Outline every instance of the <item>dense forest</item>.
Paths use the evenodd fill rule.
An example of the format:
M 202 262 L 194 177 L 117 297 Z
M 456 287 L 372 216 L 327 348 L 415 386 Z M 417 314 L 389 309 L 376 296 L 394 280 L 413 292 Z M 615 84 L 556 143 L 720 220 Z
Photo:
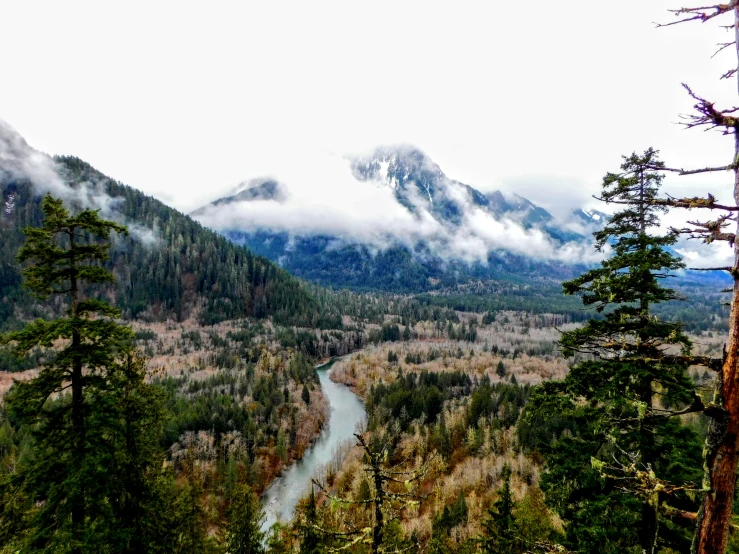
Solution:
M 336 238 L 319 236 L 293 237 L 286 233 L 280 233 L 227 231 L 226 236 L 234 243 L 248 246 L 252 251 L 273 260 L 280 260 L 284 268 L 294 275 L 328 287 L 349 288 L 359 291 L 379 291 L 412 294 L 452 287 L 472 281 L 501 281 L 505 283 L 535 285 L 540 281 L 545 285 L 555 280 L 561 280 L 574 276 L 579 268 L 568 264 L 540 262 L 534 259 L 504 251 L 491 252 L 486 262 L 469 263 L 439 258 L 431 253 L 427 246 L 421 243 L 413 249 L 398 245 L 376 250 L 365 245 L 351 244 L 335 246 Z
M 556 328 L 574 337 L 624 315 L 617 303 L 600 311 L 503 310 L 488 302 L 464 304 L 441 295 L 411 296 L 326 290 L 312 285 L 294 284 L 319 313 L 342 313 L 324 328 L 266 313 L 208 320 L 194 311 L 165 319 L 140 311 L 131 328 L 109 319 L 118 313 L 103 304 L 108 297 L 127 305 L 125 294 L 105 295 L 107 267 L 120 279 L 122 245 L 112 221 L 109 246 L 94 240 L 94 227 L 85 236 L 99 261 L 90 275 L 99 280 L 79 289 L 86 300 L 103 318 L 69 314 L 64 292 L 26 305 L 48 318 L 4 337 L 17 354 L 28 354 L 17 370 L 20 380 L 8 389 L 2 413 L 0 491 L 3 513 L 0 535 L 6 548 L 32 551 L 211 552 L 320 552 L 345 549 L 358 552 L 546 552 L 564 548 L 579 551 L 634 552 L 642 540 L 639 493 L 612 486 L 614 468 L 588 464 L 604 454 L 599 432 L 610 420 L 598 405 L 579 406 L 578 370 L 598 359 L 590 353 L 569 353 Z M 331 463 L 315 479 L 313 492 L 298 505 L 294 521 L 278 523 L 265 533 L 258 496 L 286 466 L 302 456 L 325 424 L 328 408 L 313 368 L 316 359 L 343 356 L 332 369 L 334 379 L 351 387 L 365 402 L 369 421 L 357 434 L 357 444 L 342 451 L 344 462 Z M 660 427 L 654 471 L 694 485 L 701 472 L 700 440 L 707 435 L 705 417 Z M 92 373 L 83 374 L 83 426 L 74 423 L 74 396 L 66 392 L 66 379 L 74 380 L 74 340 L 57 354 L 37 333 L 56 320 L 93 333 L 83 352 Z M 48 251 L 27 249 L 50 232 L 48 213 L 21 243 L 26 286 L 45 291 L 44 279 L 56 278 L 31 262 Z M 680 391 L 653 408 L 681 409 L 686 389 L 711 386 L 711 375 L 693 370 L 677 375 Z M 663 520 L 655 544 L 683 552 L 689 536 L 685 525 Z M 720 352 L 720 316 L 694 331 L 706 356 Z M 107 325 L 119 339 L 92 347 L 97 325 Z M 698 508 L 692 496 L 678 494 L 672 509 L 688 512 Z M 604 526 L 603 508 L 615 501 L 620 507 L 612 526 Z M 97 472 L 108 456 L 119 460 L 102 475 Z M 57 504 L 62 498 L 78 499 L 80 518 L 72 505 Z M 72 211 L 71 222 L 87 222 L 85 211 Z M 667 313 L 665 325 L 672 331 L 682 328 Z M 587 479 L 563 490 L 574 474 Z M 61 239 L 58 256 L 74 246 Z M 680 304 L 677 294 L 668 293 L 664 300 Z M 59 443 L 54 428 L 71 439 Z M 102 547 L 115 534 L 117 547 Z M 87 447 L 73 438 L 83 433 Z M 576 497 L 586 503 L 573 511 Z M 635 301 L 625 296 L 625 310 Z
M 18 379 L 0 387 L 4 396 L 0 422 L 0 539 L 6 551 L 91 552 L 393 552 L 621 552 L 688 552 L 702 473 L 702 442 L 710 438 L 707 403 L 726 319 L 718 280 L 685 280 L 678 291 L 660 283 L 684 265 L 670 252 L 676 236 L 644 235 L 634 220 L 656 221 L 653 206 L 629 198 L 632 180 L 605 179 L 604 194 L 619 194 L 636 208 L 617 213 L 596 238 L 614 250 L 602 264 L 565 283 L 567 295 L 547 305 L 555 286 L 483 282 L 415 296 L 332 290 L 297 281 L 282 270 L 128 187 L 104 180 L 105 192 L 125 208 L 113 212 L 115 219 L 138 222 L 128 230 L 75 203 L 34 196 L 30 185 L 12 181 L 4 190 L 13 201 L 2 231 L 15 240 L 16 262 L 7 243 L 5 304 L 15 309 L 6 315 L 1 364 Z M 313 480 L 313 492 L 298 505 L 294 519 L 265 530 L 258 497 L 288 465 L 302 457 L 325 425 L 330 410 L 313 367 L 318 360 L 338 356 L 331 378 L 348 386 L 366 402 L 367 424 Z M 59 159 L 73 190 L 101 177 L 76 158 Z M 151 229 L 156 242 L 169 236 L 170 246 L 145 243 L 140 229 Z M 656 162 L 650 151 L 628 163 L 642 168 Z M 656 191 L 661 177 L 651 173 L 639 186 Z
M 116 277 L 115 302 L 128 318 L 143 317 L 152 319 L 171 318 L 182 320 L 193 314 L 204 324 L 242 317 L 271 318 L 281 322 L 312 327 L 330 327 L 332 322 L 323 320 L 313 299 L 297 280 L 271 262 L 229 242 L 181 213 L 132 188 L 109 179 L 84 162 L 75 157 L 58 157 L 56 161 L 63 176 L 73 189 L 81 190 L 80 199 L 87 194 L 104 197 L 112 217 L 129 225 L 132 234 L 115 238 L 109 265 Z M 42 220 L 41 197 L 27 180 L 4 180 L 0 186 L 5 209 L 0 215 L 0 285 L 3 301 L 0 305 L 0 329 L 16 324 L 20 314 L 37 314 L 39 309 L 22 289 L 20 269 L 14 258 L 23 242 L 22 228 L 28 225 L 38 226 Z

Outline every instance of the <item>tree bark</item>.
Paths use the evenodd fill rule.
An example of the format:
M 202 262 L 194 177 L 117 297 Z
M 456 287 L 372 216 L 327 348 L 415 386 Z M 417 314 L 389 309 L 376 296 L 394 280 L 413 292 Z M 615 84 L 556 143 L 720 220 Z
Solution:
M 639 531 L 640 545 L 644 554 L 652 554 L 656 553 L 659 528 L 659 519 L 656 505 L 649 499 L 643 501 L 641 515 L 641 527 Z M 639 173 L 639 240 L 643 242 L 647 229 L 646 220 L 644 171 L 642 168 Z M 641 395 L 641 399 L 650 410 L 653 405 L 652 381 L 647 381 Z M 649 301 L 646 296 L 642 295 L 640 301 L 641 318 L 645 322 L 649 317 Z M 646 462 L 652 465 L 655 461 L 649 458 Z
M 733 292 L 731 304 L 728 339 L 725 358 L 717 386 L 716 403 L 722 406 L 725 411 L 724 415 L 712 419 L 706 446 L 706 474 L 704 480 L 704 486 L 709 489 L 704 497 L 698 520 L 698 526 L 692 549 L 699 554 L 723 554 L 726 550 L 727 542 L 732 515 L 739 457 L 739 383 L 737 383 L 737 368 L 739 348 L 739 274 L 736 270 L 739 266 L 739 244 L 734 244 L 734 267 L 731 273 L 734 279 Z M 734 168 L 734 198 L 739 203 L 739 170 Z M 735 37 L 739 39 L 739 6 L 734 6 L 734 16 Z M 735 150 L 734 164 L 739 160 L 739 134 L 736 126 L 734 130 Z M 739 42 L 737 42 L 737 60 L 739 64 Z M 739 88 L 739 73 L 736 81 Z
M 84 428 L 82 368 L 82 361 L 79 356 L 79 350 L 81 346 L 81 340 L 79 332 L 75 327 L 72 334 L 72 341 L 73 361 L 71 385 L 72 391 L 72 421 L 74 438 L 75 454 L 81 465 L 84 455 Z M 80 484 L 80 489 L 73 492 L 70 499 L 71 503 L 72 526 L 75 539 L 80 540 L 82 535 L 85 517 L 83 484 Z M 73 324 L 75 326 L 79 317 L 79 292 L 74 257 L 70 255 L 70 265 L 71 313 Z M 70 253 L 74 252 L 75 244 L 74 227 L 70 233 Z M 81 552 L 78 546 L 73 546 L 72 551 L 76 554 Z
M 375 525 L 373 531 L 372 554 L 378 554 L 383 540 L 384 522 L 384 518 L 382 510 L 384 499 L 384 494 L 383 481 L 380 469 L 380 461 L 373 453 L 372 462 L 373 475 L 376 492 L 375 511 Z

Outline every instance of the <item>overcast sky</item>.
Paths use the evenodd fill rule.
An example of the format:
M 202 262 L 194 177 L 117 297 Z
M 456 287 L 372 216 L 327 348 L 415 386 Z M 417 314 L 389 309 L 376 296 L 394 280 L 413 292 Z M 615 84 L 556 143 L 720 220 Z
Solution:
M 681 130 L 675 122 L 692 104 L 679 85 L 683 80 L 710 98 L 731 98 L 736 84 L 716 79 L 731 63 L 731 52 L 709 59 L 717 43 L 731 38 L 711 23 L 655 29 L 653 22 L 672 20 L 666 9 L 680 7 L 680 1 L 665 0 L 481 2 L 392 1 L 342 2 L 124 2 L 5 2 L 0 5 L 2 66 L 0 93 L 0 117 L 17 129 L 31 145 L 51 154 L 75 154 L 109 175 L 188 212 L 254 176 L 279 174 L 321 156 L 365 151 L 379 144 L 406 142 L 423 149 L 451 177 L 485 190 L 501 188 L 515 191 L 556 212 L 581 203 L 598 190 L 602 174 L 619 166 L 621 154 L 654 145 L 672 165 L 726 164 L 731 158 L 731 141 L 717 134 Z M 668 191 L 688 183 L 728 190 L 727 176 L 668 182 Z

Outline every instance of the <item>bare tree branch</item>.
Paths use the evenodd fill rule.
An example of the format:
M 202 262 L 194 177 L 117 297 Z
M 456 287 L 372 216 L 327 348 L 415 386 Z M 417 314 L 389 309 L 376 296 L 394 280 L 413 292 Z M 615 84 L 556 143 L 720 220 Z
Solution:
M 733 10 L 737 5 L 737 0 L 733 0 L 726 4 L 719 4 L 708 6 L 704 6 L 692 8 L 684 8 L 668 10 L 677 17 L 686 16 L 682 19 L 668 23 L 662 24 L 656 23 L 657 28 L 670 26 L 691 21 L 698 21 L 704 23 Z
M 676 198 L 668 195 L 667 199 L 655 199 L 648 202 L 653 205 L 691 209 L 700 208 L 714 210 L 722 210 L 732 212 L 739 211 L 739 206 L 730 206 L 716 203 L 716 197 L 709 193 L 706 198 L 694 197 Z M 606 203 L 615 204 L 633 205 L 633 202 L 607 199 L 593 195 L 595 199 Z
M 733 42 L 721 43 L 718 44 L 719 48 L 715 53 L 711 56 L 712 58 L 719 54 L 722 51 L 727 48 L 736 44 L 736 41 L 731 41 Z
M 705 222 L 693 221 L 688 221 L 688 224 L 693 225 L 695 228 L 671 228 L 672 233 L 686 235 L 688 239 L 701 239 L 704 243 L 709 244 L 716 241 L 727 241 L 733 248 L 736 238 L 736 233 L 731 233 L 723 232 L 723 229 L 730 225 L 730 222 L 735 222 L 736 218 L 730 214 L 720 217 L 719 219 Z
M 739 119 L 730 115 L 739 111 L 739 107 L 732 108 L 721 110 L 715 108 L 715 103 L 709 101 L 694 93 L 687 84 L 681 83 L 688 93 L 696 102 L 694 108 L 698 113 L 698 115 L 685 115 L 680 117 L 688 122 L 682 124 L 687 128 L 693 128 L 703 126 L 708 127 L 708 129 L 723 128 L 723 134 L 729 134 L 738 127 Z
M 726 166 L 714 167 L 710 167 L 695 169 L 688 170 L 681 168 L 655 167 L 651 166 L 647 167 L 652 170 L 659 171 L 665 171 L 677 173 L 679 175 L 690 175 L 709 172 L 713 172 L 726 171 L 733 170 L 737 168 L 736 164 L 731 164 Z

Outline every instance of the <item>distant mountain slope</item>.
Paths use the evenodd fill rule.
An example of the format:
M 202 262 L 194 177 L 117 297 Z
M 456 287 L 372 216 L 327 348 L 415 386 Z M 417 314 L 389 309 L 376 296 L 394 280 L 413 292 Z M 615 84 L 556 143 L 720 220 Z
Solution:
M 104 206 L 103 215 L 127 224 L 132 232 L 129 237 L 119 237 L 115 240 L 111 265 L 116 276 L 115 301 L 128 317 L 171 318 L 180 319 L 196 311 L 203 323 L 248 316 L 260 318 L 271 316 L 284 323 L 318 326 L 320 317 L 314 299 L 296 279 L 270 261 L 230 242 L 220 235 L 203 227 L 191 218 L 135 189 L 110 179 L 76 157 L 55 158 L 57 170 L 69 185 L 70 204 L 78 204 L 93 196 L 97 207 Z M 41 194 L 11 166 L 12 160 L 0 156 L 0 197 L 2 204 L 0 215 L 0 328 L 10 325 L 17 318 L 32 315 L 34 303 L 21 287 L 20 267 L 14 259 L 24 239 L 21 229 L 27 225 L 38 226 L 42 220 L 40 205 Z
M 325 285 L 402 292 L 417 292 L 443 288 L 478 279 L 500 279 L 516 281 L 556 280 L 570 277 L 578 271 L 568 262 L 582 262 L 582 256 L 572 253 L 569 244 L 578 244 L 583 251 L 588 237 L 572 229 L 586 228 L 587 224 L 578 220 L 576 225 L 562 225 L 547 210 L 516 194 L 496 191 L 485 194 L 471 186 L 449 178 L 427 155 L 412 146 L 380 147 L 369 156 L 349 159 L 349 173 L 343 186 L 390 191 L 384 210 L 406 217 L 400 226 L 391 219 L 378 218 L 378 225 L 364 225 L 362 236 L 356 236 L 351 229 L 322 232 L 320 217 L 293 217 L 301 212 L 289 186 L 273 178 L 253 181 L 233 195 L 219 199 L 193 212 L 193 216 L 223 233 L 229 239 L 273 260 L 295 275 Z M 270 222 L 258 224 L 265 209 L 274 214 Z M 342 202 L 342 187 L 337 198 L 324 198 L 330 202 Z M 382 210 L 384 206 L 368 205 L 366 211 Z M 530 248 L 525 241 L 537 244 Z M 317 230 L 312 232 L 306 228 L 312 226 Z
M 421 151 L 411 146 L 378 147 L 370 157 L 353 159 L 351 165 L 355 175 L 360 180 L 369 180 L 378 182 L 393 188 L 398 202 L 414 213 L 426 208 L 439 221 L 459 225 L 465 213 L 471 207 L 479 207 L 497 218 L 507 217 L 520 222 L 527 226 L 545 224 L 553 221 L 553 217 L 547 211 L 524 198 L 515 194 L 504 194 L 500 191 L 484 194 L 471 186 L 449 178 L 443 172 L 440 167 Z
M 604 226 L 608 220 L 610 216 L 603 212 L 596 210 L 577 209 L 572 211 L 572 215 L 579 221 L 590 226 L 599 228 Z
M 498 280 L 520 283 L 546 282 L 555 283 L 576 276 L 585 266 L 541 261 L 501 251 L 489 253 L 487 263 L 447 260 L 431 255 L 421 243 L 413 250 L 401 245 L 380 249 L 357 243 L 344 244 L 329 236 L 291 236 L 287 233 L 262 232 L 246 233 L 231 231 L 225 235 L 236 244 L 245 244 L 254 252 L 276 261 L 293 275 L 325 286 L 367 291 L 374 290 L 398 293 L 416 293 L 447 288 L 478 280 Z
M 282 201 L 287 197 L 287 192 L 282 184 L 272 179 L 265 180 L 254 180 L 239 188 L 238 192 L 232 195 L 214 201 L 211 206 L 222 206 L 238 202 L 248 201 L 269 200 Z M 192 212 L 190 215 L 194 217 L 202 214 L 205 208 L 201 208 Z

